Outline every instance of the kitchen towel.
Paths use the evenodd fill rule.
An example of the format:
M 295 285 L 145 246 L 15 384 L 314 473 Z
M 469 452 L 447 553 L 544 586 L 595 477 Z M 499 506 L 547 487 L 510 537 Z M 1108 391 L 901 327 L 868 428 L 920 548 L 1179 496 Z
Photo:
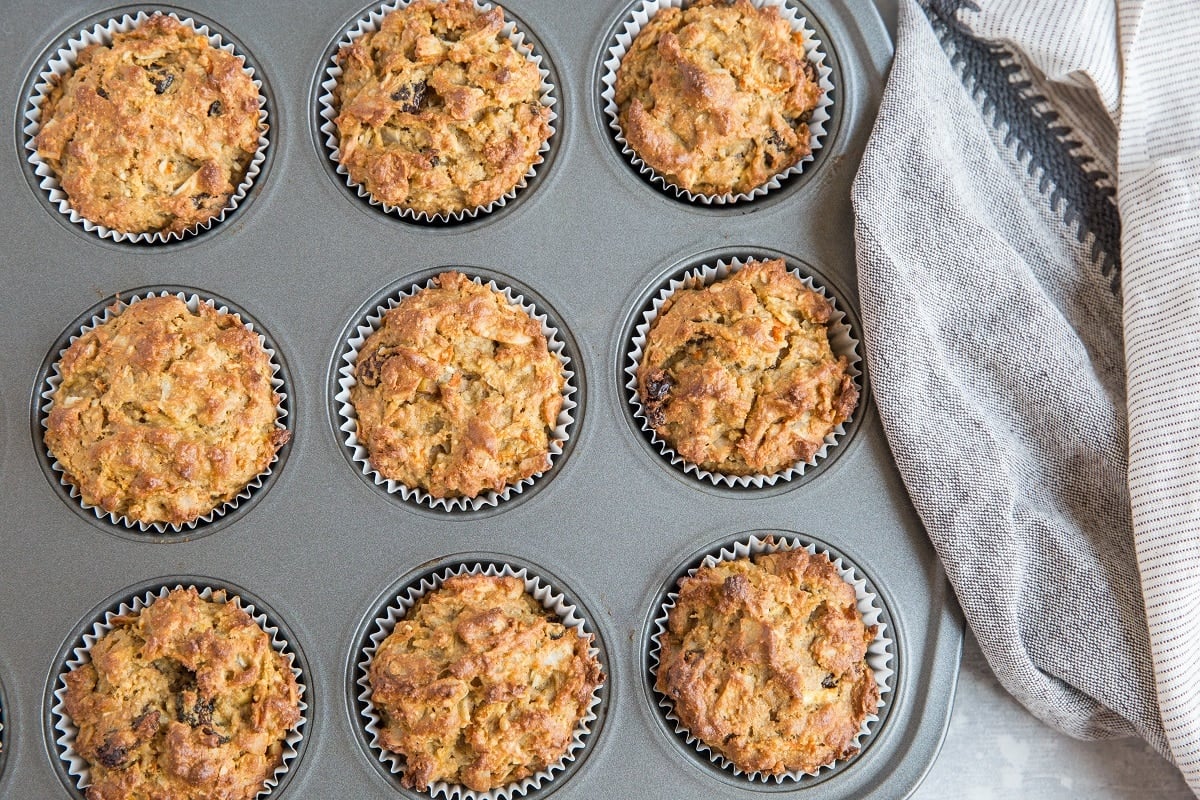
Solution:
M 896 57 L 853 193 L 864 336 L 876 403 L 904 480 L 992 669 L 1006 688 L 1040 719 L 1084 739 L 1139 734 L 1179 766 L 1193 791 L 1200 795 L 1200 640 L 1191 621 L 1200 608 L 1200 46 L 1200 5 L 1194 1 L 900 0 Z

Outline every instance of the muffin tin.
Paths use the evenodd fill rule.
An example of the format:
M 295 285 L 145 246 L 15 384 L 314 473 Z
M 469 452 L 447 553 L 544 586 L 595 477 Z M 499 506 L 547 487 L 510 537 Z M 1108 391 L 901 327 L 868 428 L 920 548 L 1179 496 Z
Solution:
M 837 87 L 826 137 L 813 162 L 764 197 L 724 208 L 689 204 L 644 179 L 622 154 L 603 113 L 602 76 L 609 46 L 633 1 L 512 0 L 506 7 L 552 64 L 558 117 L 550 151 L 526 187 L 501 209 L 455 224 L 418 224 L 386 214 L 352 192 L 329 160 L 317 102 L 332 47 L 367 10 L 361 0 L 256 4 L 206 0 L 152 7 L 197 18 L 230 35 L 253 60 L 272 114 L 265 166 L 236 212 L 207 231 L 172 243 L 114 243 L 70 222 L 50 201 L 25 157 L 24 112 L 37 75 L 60 43 L 92 23 L 150 7 L 13 0 L 0 55 L 11 145 L 0 164 L 6 309 L 0 320 L 5 356 L 0 362 L 0 472 L 7 488 L 0 534 L 0 798 L 63 797 L 65 770 L 55 742 L 51 698 L 62 656 L 97 613 L 126 597 L 185 577 L 231 590 L 268 609 L 303 659 L 308 708 L 298 756 L 272 797 L 422 797 L 398 788 L 364 741 L 355 669 L 368 624 L 404 581 L 451 562 L 512 564 L 547 578 L 586 614 L 605 654 L 608 677 L 587 742 L 569 769 L 524 797 L 720 797 L 893 798 L 911 793 L 937 754 L 952 704 L 963 628 L 947 583 L 906 495 L 872 404 L 869 372 L 862 376 L 863 399 L 844 435 L 815 467 L 764 488 L 713 485 L 669 464 L 644 433 L 625 390 L 629 338 L 646 303 L 669 278 L 688 267 L 721 259 L 776 256 L 807 267 L 858 329 L 850 185 L 870 130 L 892 49 L 886 28 L 870 0 L 797 2 L 821 34 Z M 78 506 L 47 465 L 38 416 L 44 371 L 80 320 L 114 295 L 175 286 L 229 303 L 268 335 L 281 365 L 293 440 L 253 498 L 216 522 L 166 536 L 109 524 Z M 774 529 L 837 553 L 869 580 L 888 618 L 896 656 L 890 696 L 859 757 L 799 781 L 753 782 L 713 765 L 676 739 L 648 682 L 648 646 L 661 601 L 685 565 L 736 537 Z M 348 454 L 334 401 L 349 330 L 379 299 L 448 267 L 503 278 L 553 319 L 572 355 L 578 393 L 570 435 L 553 467 L 524 492 L 475 512 L 416 505 L 374 487 Z

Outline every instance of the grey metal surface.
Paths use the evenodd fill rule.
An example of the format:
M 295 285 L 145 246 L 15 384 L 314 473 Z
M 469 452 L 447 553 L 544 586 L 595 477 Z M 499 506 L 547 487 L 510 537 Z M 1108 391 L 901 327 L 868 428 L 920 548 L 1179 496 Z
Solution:
M 67 222 L 31 187 L 18 128 L 27 78 L 47 45 L 108 5 L 8 0 L 0 27 L 0 77 L 9 144 L 0 160 L 1 207 L 0 382 L 0 652 L 4 737 L 0 798 L 66 798 L 44 722 L 46 690 L 56 655 L 83 619 L 104 599 L 161 576 L 193 575 L 244 588 L 263 599 L 292 633 L 305 658 L 311 702 L 306 746 L 281 797 L 398 797 L 361 748 L 347 688 L 358 632 L 386 588 L 424 563 L 467 552 L 507 555 L 546 569 L 588 609 L 607 648 L 610 671 L 604 722 L 576 775 L 555 784 L 554 798 L 714 796 L 748 798 L 779 793 L 717 777 L 681 753 L 660 724 L 644 680 L 644 637 L 655 599 L 684 558 L 735 532 L 776 528 L 808 535 L 836 547 L 870 576 L 892 617 L 901 665 L 888 718 L 864 754 L 831 779 L 789 792 L 806 798 L 903 797 L 914 789 L 936 755 L 949 718 L 963 631 L 941 569 L 912 511 L 870 403 L 835 461 L 781 490 L 722 492 L 675 471 L 643 444 L 624 403 L 622 363 L 630 314 L 664 275 L 706 253 L 777 250 L 818 268 L 852 307 L 857 301 L 849 188 L 873 117 L 891 51 L 886 31 L 868 0 L 809 2 L 838 56 L 840 127 L 803 177 L 757 203 L 715 211 L 688 207 L 644 183 L 614 148 L 599 110 L 598 66 L 625 1 L 513 0 L 509 4 L 556 65 L 560 116 L 554 160 L 511 208 L 482 221 L 451 228 L 424 228 L 386 216 L 355 198 L 327 167 L 311 102 L 329 45 L 363 8 L 362 0 L 244 3 L 233 0 L 190 0 L 181 6 L 216 21 L 244 45 L 270 87 L 272 154 L 247 203 L 210 233 L 173 246 L 132 246 L 107 243 Z M 80 313 L 115 292 L 160 284 L 192 286 L 236 302 L 269 331 L 287 365 L 294 441 L 279 476 L 251 509 L 207 537 L 163 543 L 110 534 L 66 505 L 40 467 L 40 441 L 30 424 L 36 376 L 51 347 Z M 327 406 L 342 331 L 364 302 L 408 274 L 455 264 L 500 272 L 528 285 L 551 305 L 578 345 L 588 395 L 571 451 L 549 483 L 524 501 L 485 515 L 441 515 L 410 510 L 366 484 L 347 464 Z

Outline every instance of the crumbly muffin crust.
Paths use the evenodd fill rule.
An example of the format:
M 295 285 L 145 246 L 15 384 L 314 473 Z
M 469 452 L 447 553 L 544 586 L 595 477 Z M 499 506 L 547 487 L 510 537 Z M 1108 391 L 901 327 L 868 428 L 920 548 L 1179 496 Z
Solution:
M 358 437 L 366 447 L 372 467 L 384 477 L 424 490 L 434 497 L 474 497 L 487 490 L 499 491 L 549 468 L 551 436 L 563 403 L 564 376 L 561 361 L 550 351 L 539 323 L 499 293 L 456 272 L 439 274 L 432 285 L 406 298 L 384 316 L 380 328 L 363 343 L 354 370 L 356 382 L 349 395 L 357 417 Z
M 696 194 L 712 196 L 747 192 L 788 169 L 811 153 L 809 120 L 822 95 L 814 65 L 807 59 L 802 32 L 794 32 L 774 7 L 757 8 L 748 0 L 697 0 L 683 8 L 662 8 L 638 33 L 620 63 L 614 87 L 620 125 L 626 140 L 640 158 L 670 183 Z
M 880 692 L 865 656 L 878 630 L 866 625 L 857 609 L 854 589 L 844 581 L 826 555 L 792 550 L 721 562 L 680 580 L 678 602 L 669 612 L 667 629 L 662 636 L 656 688 L 673 702 L 674 712 L 686 730 L 746 772 L 777 775 L 787 772 L 809 772 L 859 752 L 853 741 L 865 719 L 877 711 Z
M 78 730 L 74 750 L 91 765 L 87 800 L 251 800 L 282 762 L 286 734 L 300 719 L 299 688 L 286 658 L 272 648 L 268 634 L 219 590 L 206 602 L 194 588 L 173 590 L 139 612 L 114 619 L 114 627 L 92 646 L 89 661 L 66 674 L 65 710 Z
M 211 46 L 206 38 L 171 17 L 155 14 L 132 31 L 114 34 L 111 45 L 95 44 L 82 49 L 75 67 L 54 86 L 41 109 L 42 126 L 34 141 L 40 157 L 52 168 L 75 211 L 92 222 L 126 234 L 154 232 L 179 234 L 218 215 L 228 204 L 260 144 L 259 92 L 244 71 L 243 59 Z
M 449 577 L 440 588 L 422 597 L 381 644 L 372 661 L 369 674 L 373 703 L 385 721 L 380 733 L 381 746 L 406 757 L 403 785 L 423 791 L 435 780 L 462 785 L 481 792 L 515 782 L 553 764 L 566 754 L 575 732 L 604 676 L 595 657 L 589 653 L 592 637 L 567 628 L 531 596 L 517 577 L 468 574 Z
M 61 383 L 53 395 L 45 430 L 45 444 L 85 502 L 137 522 L 182 524 L 193 520 L 231 500 L 267 467 L 291 433 L 276 426 L 278 397 L 271 385 L 271 363 L 256 335 L 246 329 L 237 315 L 219 312 L 202 302 L 195 313 L 178 296 L 150 297 L 131 304 L 113 318 L 76 338 L 58 362 Z
M 700 289 L 682 289 L 669 296 L 649 329 L 637 373 L 637 388 L 649 424 L 680 456 L 706 470 L 729 475 L 772 474 L 813 458 L 828 434 L 851 416 L 859 398 L 847 357 L 833 354 L 829 339 L 830 302 L 790 273 L 781 259 L 762 262 L 750 261 L 738 272 Z
M 334 92 L 341 162 L 353 181 L 363 186 L 376 201 L 432 215 L 458 212 L 488 205 L 515 188 L 539 158 L 538 151 L 550 135 L 550 109 L 542 105 L 540 71 L 503 35 L 504 13 L 498 6 L 481 13 L 470 0 L 418 0 L 387 15 L 376 32 L 369 32 L 341 50 L 337 58 L 344 71 Z

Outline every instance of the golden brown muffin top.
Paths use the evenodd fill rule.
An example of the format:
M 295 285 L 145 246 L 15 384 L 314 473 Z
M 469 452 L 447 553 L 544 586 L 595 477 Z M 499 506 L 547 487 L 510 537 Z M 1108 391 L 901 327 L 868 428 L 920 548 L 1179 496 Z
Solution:
M 78 729 L 74 750 L 90 764 L 89 800 L 251 800 L 282 762 L 285 736 L 300 720 L 299 689 L 287 659 L 273 648 L 268 634 L 219 590 L 207 602 L 194 588 L 176 589 L 139 612 L 113 619 L 113 628 L 92 646 L 89 661 L 66 674 L 65 711 Z
M 211 46 L 208 39 L 171 17 L 156 14 L 130 32 L 113 34 L 112 44 L 93 44 L 81 50 L 75 67 L 58 81 L 42 106 L 41 129 L 34 140 L 40 157 L 53 169 L 73 209 L 88 220 L 123 233 L 181 233 L 222 213 L 258 148 L 260 135 L 259 92 L 243 69 L 243 59 Z
M 379 734 L 382 747 L 405 756 L 404 786 L 423 791 L 435 780 L 462 785 L 480 792 L 509 784 L 551 766 L 564 756 L 604 677 L 596 658 L 588 652 L 593 638 L 567 628 L 525 591 L 523 581 L 511 576 L 457 575 L 419 600 L 379 647 L 369 668 L 373 702 L 385 723 Z
M 865 656 L 878 630 L 865 625 L 857 608 L 854 588 L 844 581 L 826 555 L 792 550 L 706 565 L 679 581 L 679 596 L 662 637 L 656 688 L 672 701 L 676 717 L 689 732 L 744 771 L 776 775 L 788 772 L 809 772 L 859 752 L 854 740 L 866 718 L 878 710 L 879 690 Z
M 681 289 L 670 296 L 650 326 L 637 374 L 638 391 L 649 425 L 684 459 L 709 471 L 730 475 L 773 474 L 814 458 L 827 435 L 852 415 L 859 392 L 848 370 L 848 358 L 832 353 L 829 338 L 830 302 L 789 272 L 781 259 L 762 262 L 750 261 L 738 272 L 700 289 Z
M 696 194 L 713 195 L 748 192 L 789 168 L 811 153 L 808 122 L 823 92 L 817 82 L 816 69 L 806 56 L 803 33 L 794 32 L 774 7 L 757 8 L 748 0 L 697 0 L 683 8 L 663 8 L 641 28 L 621 61 L 614 84 L 619 123 L 626 140 L 640 158 L 670 183 Z
M 276 427 L 278 397 L 272 387 L 270 360 L 255 334 L 246 329 L 237 315 L 219 312 L 202 302 L 195 313 L 178 296 L 150 297 L 127 306 L 121 313 L 78 337 L 58 361 L 61 382 L 52 397 L 45 435 L 47 447 L 85 502 L 137 522 L 181 524 L 189 522 L 230 501 L 269 466 L 278 448 L 289 438 L 289 432 Z
M 433 284 L 404 299 L 384 316 L 380 328 L 367 338 L 359 351 L 350 398 L 356 413 L 358 435 L 368 451 L 371 465 L 384 477 L 424 490 L 434 497 L 474 497 L 487 490 L 500 491 L 549 468 L 551 436 L 563 403 L 564 376 L 561 362 L 549 349 L 539 323 L 496 291 L 480 285 L 459 272 L 446 272 L 435 278 Z
M 500 6 L 481 13 L 470 0 L 418 0 L 385 16 L 378 31 L 369 32 L 341 50 L 337 58 L 344 70 L 334 92 L 341 162 L 353 181 L 363 186 L 376 201 L 428 214 L 453 213 L 485 206 L 514 189 L 538 159 L 538 151 L 550 135 L 550 110 L 540 102 L 542 80 L 538 68 L 503 35 L 504 14 Z

